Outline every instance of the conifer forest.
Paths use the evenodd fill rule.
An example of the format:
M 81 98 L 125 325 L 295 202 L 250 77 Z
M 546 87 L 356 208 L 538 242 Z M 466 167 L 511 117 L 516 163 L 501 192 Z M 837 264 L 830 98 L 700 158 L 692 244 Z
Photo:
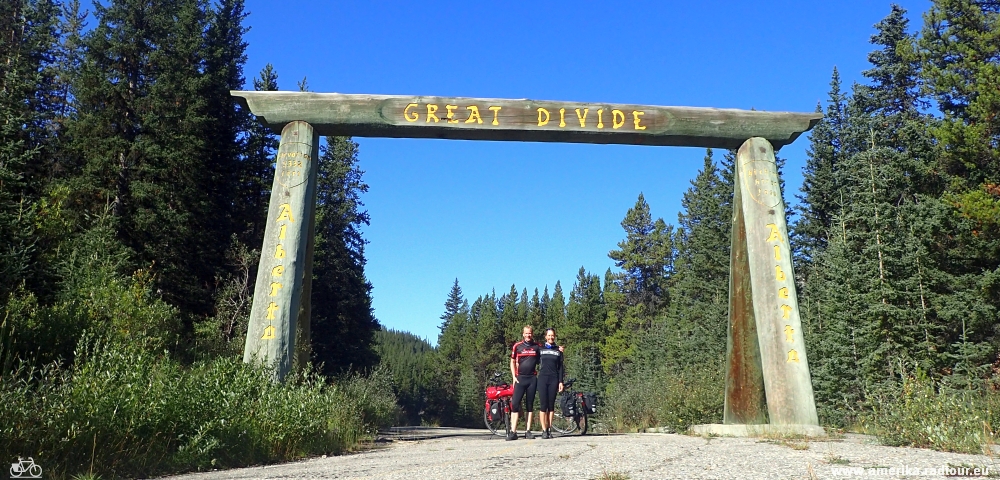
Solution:
M 348 137 L 325 137 L 319 162 L 309 355 L 288 381 L 275 385 L 265 371 L 241 362 L 278 138 L 234 102 L 229 90 L 307 90 L 305 81 L 284 81 L 270 64 L 257 73 L 246 72 L 244 0 L 117 0 L 85 5 L 78 0 L 12 0 L 0 2 L 0 406 L 0 461 L 32 455 L 58 476 L 88 472 L 114 476 L 148 475 L 274 462 L 349 450 L 384 426 L 412 424 L 483 427 L 483 389 L 489 374 L 508 371 L 509 350 L 526 324 L 557 329 L 576 388 L 599 393 L 603 404 L 597 420 L 611 432 L 721 422 L 727 338 L 734 151 L 708 150 L 675 219 L 654 218 L 642 193 L 623 215 L 621 240 L 606 252 L 617 268 L 604 271 L 552 272 L 552 285 L 498 285 L 490 292 L 463 292 L 459 278 L 443 296 L 437 345 L 405 332 L 383 329 L 372 310 L 372 285 L 366 277 L 363 151 Z M 978 453 L 1000 440 L 1000 54 L 1000 3 L 980 0 L 934 0 L 917 25 L 895 4 L 873 29 L 864 82 L 844 86 L 833 65 L 826 100 L 815 107 L 824 117 L 801 142 L 810 142 L 803 185 L 784 185 L 804 337 L 820 421 L 827 429 L 873 433 L 882 443 Z

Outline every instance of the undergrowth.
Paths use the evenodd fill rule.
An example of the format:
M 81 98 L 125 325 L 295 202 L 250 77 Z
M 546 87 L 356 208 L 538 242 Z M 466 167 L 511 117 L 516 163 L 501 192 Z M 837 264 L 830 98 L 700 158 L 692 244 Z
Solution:
M 985 382 L 969 388 L 953 389 L 924 377 L 906 379 L 900 393 L 875 395 L 872 399 L 872 409 L 861 418 L 861 427 L 886 445 L 920 447 L 946 451 L 981 454 L 992 454 L 992 446 L 997 443 L 1000 424 L 1000 392 L 994 382 Z
M 612 429 L 619 432 L 644 430 L 651 427 L 669 427 L 675 431 L 685 431 L 690 425 L 721 422 L 723 407 L 723 391 L 724 379 L 720 373 L 710 372 L 686 373 L 663 367 L 651 374 L 629 375 L 617 378 L 608 388 L 602 416 Z
M 30 456 L 45 469 L 46 478 L 64 478 L 87 473 L 111 478 L 145 476 L 286 461 L 312 455 L 341 453 L 353 448 L 395 417 L 396 404 L 388 374 L 383 371 L 331 381 L 313 373 L 297 374 L 282 384 L 273 383 L 269 369 L 247 365 L 236 359 L 218 359 L 185 367 L 174 361 L 128 345 L 92 342 L 89 347 L 77 349 L 73 367 L 60 369 L 55 363 L 40 369 L 15 367 L 0 381 L 0 400 L 4 413 L 0 428 L 0 453 L 3 459 Z

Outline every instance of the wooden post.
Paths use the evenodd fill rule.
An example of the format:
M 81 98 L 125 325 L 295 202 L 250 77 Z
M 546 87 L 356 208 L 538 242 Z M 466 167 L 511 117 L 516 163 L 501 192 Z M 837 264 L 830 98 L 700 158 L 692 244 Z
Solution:
M 727 344 L 727 366 L 723 424 L 767 424 L 764 384 L 753 304 L 751 278 L 747 247 L 747 239 L 740 184 L 740 168 L 734 170 L 735 188 L 733 206 L 729 303 L 729 320 Z
M 291 369 L 295 347 L 297 320 L 303 298 L 303 273 L 306 263 L 308 237 L 316 186 L 316 160 L 318 136 L 307 122 L 295 121 L 287 124 L 282 130 L 265 232 L 244 353 L 244 362 L 254 362 L 274 367 L 276 380 L 281 382 Z
M 745 236 L 734 235 L 731 305 L 742 305 L 743 311 L 731 310 L 731 345 L 747 346 L 741 355 L 736 348 L 730 348 L 730 368 L 727 377 L 727 420 L 735 422 L 758 419 L 758 402 L 746 402 L 743 409 L 737 409 L 737 403 L 730 404 L 730 392 L 734 399 L 739 398 L 739 389 L 729 390 L 731 380 L 734 387 L 743 387 L 745 396 L 752 397 L 757 390 L 754 373 L 740 376 L 740 371 L 733 369 L 734 361 L 752 370 L 754 351 L 752 344 L 757 342 L 769 423 L 773 425 L 818 425 L 818 421 L 799 314 L 789 246 L 785 214 L 773 149 L 770 143 L 762 138 L 750 138 L 739 148 L 737 156 L 737 178 L 734 222 L 743 221 Z M 752 334 L 751 324 L 756 327 L 756 340 L 734 336 Z M 745 241 L 745 265 L 743 261 L 741 241 Z M 741 228 L 734 224 L 734 233 Z M 734 353 L 742 356 L 734 359 Z

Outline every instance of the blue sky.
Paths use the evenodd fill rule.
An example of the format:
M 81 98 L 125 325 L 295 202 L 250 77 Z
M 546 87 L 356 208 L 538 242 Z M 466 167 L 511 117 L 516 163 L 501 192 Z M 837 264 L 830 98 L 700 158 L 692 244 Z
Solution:
M 826 99 L 833 67 L 837 66 L 846 87 L 863 80 L 874 25 L 891 11 L 889 1 L 807 2 L 392 2 L 247 0 L 248 81 L 268 62 L 275 66 L 282 90 L 297 90 L 297 82 L 306 76 L 310 91 L 321 92 L 511 98 L 811 112 Z M 552 288 L 558 279 L 567 293 L 580 267 L 601 274 L 614 264 L 606 255 L 625 235 L 619 223 L 642 191 L 655 216 L 676 225 L 681 197 L 702 165 L 705 149 L 685 148 L 472 141 L 358 138 L 360 164 L 371 190 L 363 197 L 372 224 L 364 229 L 375 316 L 387 327 L 411 332 L 436 343 L 444 301 L 456 277 L 470 301 L 493 290 Z M 800 186 L 809 140 L 804 136 L 778 153 L 787 159 L 785 199 L 792 204 Z M 900 1 L 916 30 L 929 1 Z

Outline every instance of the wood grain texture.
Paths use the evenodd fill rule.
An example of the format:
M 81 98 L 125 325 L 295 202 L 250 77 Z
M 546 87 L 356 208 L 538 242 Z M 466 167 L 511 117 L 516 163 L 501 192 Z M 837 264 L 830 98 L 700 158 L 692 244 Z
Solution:
M 731 243 L 729 305 L 729 323 L 727 341 L 727 365 L 723 424 L 767 424 L 765 391 L 754 310 L 744 214 L 741 205 L 742 198 L 738 167 L 734 173 L 735 183 Z
M 282 381 L 292 368 L 297 328 L 297 322 L 303 298 L 303 274 L 307 269 L 308 241 L 316 188 L 318 135 L 307 122 L 291 122 L 284 127 L 279 145 L 275 174 L 269 206 L 265 234 L 255 287 L 244 353 L 244 362 L 254 362 L 274 367 L 276 381 Z
M 232 91 L 233 95 L 265 124 L 277 132 L 292 120 L 309 122 L 320 135 L 337 135 L 367 137 L 424 138 L 677 146 L 736 149 L 749 137 L 763 137 L 777 148 L 792 142 L 802 133 L 813 127 L 823 115 L 816 113 L 774 112 L 727 109 L 508 99 L 340 94 L 332 93 Z
M 769 424 L 818 425 L 818 421 L 798 307 L 789 246 L 784 203 L 782 199 L 773 150 L 764 138 L 751 138 L 742 145 L 737 154 L 740 201 L 734 208 L 741 208 L 745 219 L 746 238 L 753 307 L 762 367 Z

